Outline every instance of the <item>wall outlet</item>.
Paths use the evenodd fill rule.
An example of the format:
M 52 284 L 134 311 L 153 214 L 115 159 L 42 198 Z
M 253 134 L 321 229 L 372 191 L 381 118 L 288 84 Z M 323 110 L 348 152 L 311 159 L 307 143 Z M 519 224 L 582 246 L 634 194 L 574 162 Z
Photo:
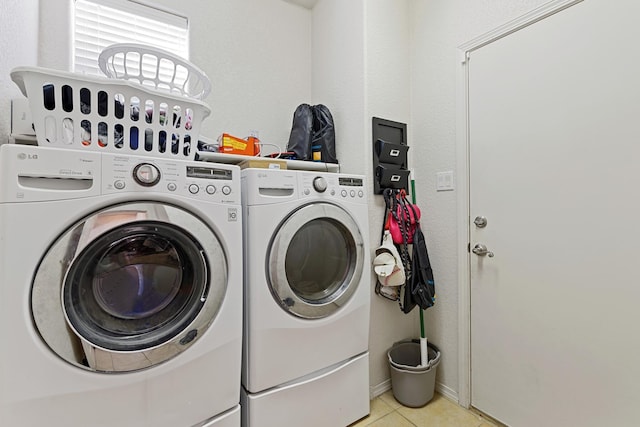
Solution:
M 450 191 L 454 190 L 454 184 L 453 171 L 446 171 L 444 172 L 438 172 L 436 175 L 436 191 Z

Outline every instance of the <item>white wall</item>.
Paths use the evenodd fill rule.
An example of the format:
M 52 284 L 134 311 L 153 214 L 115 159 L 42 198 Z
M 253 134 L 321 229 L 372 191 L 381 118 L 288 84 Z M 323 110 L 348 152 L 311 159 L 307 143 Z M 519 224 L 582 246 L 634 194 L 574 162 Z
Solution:
M 410 111 L 411 88 L 410 86 L 411 0 L 380 0 L 365 3 L 366 31 L 366 116 L 365 120 L 366 136 L 362 142 L 362 148 L 354 144 L 352 150 L 363 150 L 368 185 L 373 189 L 372 138 L 372 117 L 378 117 L 408 124 L 409 163 L 414 165 L 421 164 L 413 147 L 416 142 Z M 407 314 L 402 313 L 397 303 L 386 300 L 372 292 L 371 303 L 370 366 L 370 381 L 376 395 L 388 385 L 389 373 L 387 351 L 395 342 L 403 339 L 420 337 L 418 308 Z M 373 196 L 370 192 L 370 232 L 372 251 L 379 245 L 383 219 L 384 203 L 381 195 Z M 376 285 L 374 276 L 372 288 Z
M 365 174 L 367 153 L 363 146 L 363 141 L 365 137 L 363 125 L 364 121 L 365 92 L 364 77 L 364 25 L 363 0 L 319 0 L 313 9 L 312 18 L 312 64 L 311 75 L 313 104 L 324 104 L 331 110 L 336 130 L 336 153 L 343 173 Z
M 212 114 L 204 123 L 204 135 L 214 138 L 224 132 L 243 137 L 247 136 L 250 130 L 257 130 L 262 141 L 275 144 L 285 149 L 288 141 L 294 110 L 300 103 L 311 102 L 311 14 L 307 9 L 278 0 L 185 0 L 191 21 L 191 60 L 205 71 L 212 81 L 212 94 L 205 100 L 212 108 Z M 172 0 L 161 0 L 171 7 L 176 3 Z
M 68 71 L 70 71 L 72 66 L 72 45 L 73 29 L 72 14 L 73 0 L 39 0 L 39 22 L 38 65 L 44 67 Z
M 11 69 L 17 66 L 36 65 L 37 59 L 38 13 L 38 0 L 3 0 L 0 9 L 0 52 L 2 52 L 2 59 L 0 63 L 0 144 L 8 142 L 10 132 L 11 114 L 10 100 L 20 96 L 20 92 L 9 76 Z
M 442 384 L 442 391 L 455 398 L 458 391 L 458 331 L 457 200 L 458 194 L 454 192 L 435 192 L 436 171 L 456 171 L 456 73 L 459 67 L 457 52 L 458 46 L 507 22 L 543 4 L 547 0 L 414 0 L 412 14 L 413 41 L 411 54 L 412 62 L 412 91 L 411 114 L 413 129 L 412 148 L 414 157 L 422 160 L 415 164 L 418 202 L 425 207 L 424 227 L 437 286 L 437 306 L 427 311 L 427 333 L 430 339 L 439 346 L 442 352 L 442 361 L 438 369 L 438 382 Z

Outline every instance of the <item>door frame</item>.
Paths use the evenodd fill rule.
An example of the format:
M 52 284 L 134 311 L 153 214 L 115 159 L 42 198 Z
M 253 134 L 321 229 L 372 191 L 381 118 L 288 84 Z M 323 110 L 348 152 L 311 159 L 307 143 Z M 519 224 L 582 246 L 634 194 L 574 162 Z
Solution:
M 576 4 L 585 0 L 552 0 L 531 11 L 457 47 L 459 62 L 456 72 L 456 166 L 457 172 L 456 176 L 458 191 L 457 203 L 458 207 L 457 221 L 458 309 L 458 403 L 465 408 L 472 406 L 471 397 L 471 301 L 470 246 L 470 196 L 469 173 L 470 164 L 469 153 L 470 142 L 469 137 L 469 74 L 468 61 L 472 52 Z

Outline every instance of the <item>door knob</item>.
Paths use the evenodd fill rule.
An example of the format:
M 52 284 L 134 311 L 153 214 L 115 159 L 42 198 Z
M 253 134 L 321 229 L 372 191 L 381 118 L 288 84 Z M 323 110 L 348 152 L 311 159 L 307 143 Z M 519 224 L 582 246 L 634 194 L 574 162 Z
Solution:
M 483 244 L 476 244 L 472 250 L 473 253 L 479 256 L 483 256 L 487 255 L 489 258 L 494 257 L 494 253 L 488 250 L 486 246 Z
M 486 227 L 487 223 L 487 218 L 483 216 L 478 216 L 474 219 L 474 223 L 478 228 L 482 228 Z

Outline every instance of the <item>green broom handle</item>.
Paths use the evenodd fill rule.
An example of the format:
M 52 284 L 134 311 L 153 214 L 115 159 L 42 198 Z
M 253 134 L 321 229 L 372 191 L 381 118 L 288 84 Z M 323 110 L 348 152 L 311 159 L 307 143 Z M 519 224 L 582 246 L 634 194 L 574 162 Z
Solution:
M 419 308 L 420 320 L 421 338 L 425 338 L 424 318 L 423 310 L 420 306 Z M 412 178 L 410 182 L 411 188 L 411 196 L 412 202 L 415 206 L 416 202 L 415 185 L 415 180 Z

